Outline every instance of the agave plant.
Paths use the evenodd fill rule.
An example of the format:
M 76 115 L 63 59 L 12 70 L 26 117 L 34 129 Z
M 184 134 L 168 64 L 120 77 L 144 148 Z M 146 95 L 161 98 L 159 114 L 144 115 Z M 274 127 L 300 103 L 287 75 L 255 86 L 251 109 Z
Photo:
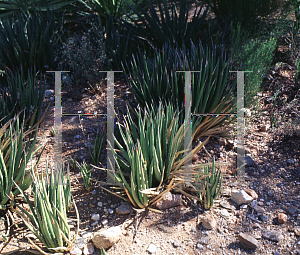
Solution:
M 0 3 L 0 18 L 2 18 L 16 13 L 19 12 L 27 13 L 28 12 L 34 12 L 37 10 L 43 11 L 45 12 L 49 10 L 57 10 L 68 5 L 77 1 L 78 0 L 24 0 L 1 0 Z
M 37 139 L 37 131 L 36 126 L 33 128 L 24 132 L 23 128 L 24 122 L 20 125 L 19 122 L 19 116 L 14 117 L 16 118 L 10 120 L 0 128 L 0 210 L 6 209 L 11 206 L 10 199 L 12 200 L 22 191 L 27 189 L 31 185 L 30 173 L 27 167 L 27 165 L 31 157 L 35 155 L 34 147 Z M 26 141 L 24 138 L 30 138 L 32 133 L 34 133 L 34 139 Z M 37 165 L 40 158 L 39 158 L 36 164 Z M 15 185 L 17 184 L 19 188 Z
M 27 75 L 22 68 L 21 70 L 10 73 L 7 70 L 6 79 L 6 85 L 0 88 L 1 101 L 0 116 L 0 124 L 5 122 L 15 115 L 19 113 L 21 119 L 25 115 L 28 120 L 28 126 L 33 126 L 40 120 L 43 103 L 45 91 L 45 85 L 41 75 L 39 81 L 36 76 L 35 71 L 28 71 Z
M 39 11 L 35 11 L 29 15 L 17 14 L 12 17 L 1 19 L 0 24 L 0 40 L 2 44 L 0 51 L 0 69 L 4 70 L 7 69 L 12 70 L 16 68 L 18 69 L 22 67 L 26 71 L 35 68 L 38 70 L 45 71 L 56 67 L 59 59 L 54 53 L 55 46 L 57 47 L 61 34 L 62 22 L 61 20 L 55 21 L 54 12 L 48 11 L 46 14 Z
M 91 145 L 89 145 L 89 151 L 91 158 L 92 161 L 94 165 L 96 165 L 100 162 L 101 158 L 101 154 L 103 142 L 105 139 L 106 133 L 102 131 L 99 129 L 96 135 L 95 141 L 94 144 L 93 151 L 91 151 Z
M 193 17 L 189 21 L 190 3 L 192 1 L 186 0 L 179 1 L 179 7 L 174 0 L 170 1 L 164 0 L 155 2 L 153 1 L 147 0 L 142 3 L 146 5 L 146 9 L 143 5 L 137 3 L 131 6 L 134 15 L 128 15 L 127 17 L 129 21 L 124 21 L 125 24 L 132 29 L 136 37 L 145 41 L 152 46 L 160 48 L 166 43 L 169 43 L 181 46 L 182 44 L 189 45 L 191 40 L 195 42 L 199 39 L 199 32 L 204 24 L 205 18 L 209 9 L 203 5 L 198 9 L 195 10 Z
M 170 103 L 180 110 L 184 109 L 184 89 L 185 83 L 184 74 L 175 72 L 178 70 L 183 70 L 200 71 L 192 74 L 192 113 L 197 114 L 206 114 L 230 112 L 233 111 L 233 101 L 229 102 L 233 96 L 232 92 L 235 87 L 235 82 L 229 82 L 229 75 L 230 61 L 224 52 L 220 52 L 216 47 L 211 48 L 205 47 L 200 43 L 197 45 L 191 44 L 191 50 L 174 47 L 166 44 L 161 52 L 157 50 L 154 59 L 149 58 L 146 54 L 141 51 L 135 54 L 128 68 L 132 70 L 128 79 L 128 83 L 138 104 L 143 108 L 147 104 L 153 104 L 156 108 L 160 101 Z M 193 126 L 193 131 L 196 131 L 195 138 L 197 138 L 203 130 L 197 127 L 206 120 L 206 128 L 213 123 L 210 129 L 215 128 L 213 133 L 217 133 L 221 130 L 215 129 L 223 122 L 226 117 L 222 116 L 215 118 L 199 116 L 192 116 Z M 180 118 L 182 124 L 184 120 L 183 111 Z M 204 128 L 204 124 L 200 127 Z
M 90 191 L 92 187 L 91 186 L 91 179 L 92 167 L 84 162 L 81 164 L 80 165 L 77 161 L 76 164 L 80 170 L 82 178 L 83 178 L 84 184 L 87 191 Z
M 201 165 L 199 172 L 198 179 L 199 177 L 203 180 L 200 181 L 199 179 L 196 181 L 200 182 L 198 190 L 199 194 L 200 200 L 203 204 L 204 209 L 208 209 L 214 206 L 214 201 L 218 196 L 220 192 L 222 186 L 222 182 L 223 176 L 221 172 L 221 171 L 216 169 L 215 159 L 213 159 L 212 165 L 211 169 L 208 164 L 204 169 Z
M 57 173 L 51 168 L 50 174 L 47 163 L 46 176 L 45 180 L 42 172 L 41 177 L 37 176 L 32 170 L 32 176 L 33 180 L 32 185 L 32 191 L 34 198 L 34 207 L 30 202 L 28 197 L 20 188 L 19 190 L 25 198 L 28 204 L 30 210 L 29 212 L 18 205 L 17 206 L 19 210 L 16 210 L 16 213 L 21 216 L 25 224 L 28 228 L 46 247 L 51 252 L 66 252 L 71 250 L 74 242 L 78 234 L 79 228 L 79 215 L 75 203 L 74 203 L 77 216 L 77 232 L 74 238 L 71 240 L 71 235 L 70 228 L 67 221 L 67 215 L 68 203 L 65 198 L 69 196 L 69 189 L 65 188 L 63 182 L 64 179 L 62 173 Z M 45 254 L 45 252 L 28 238 L 32 245 L 42 253 Z
M 200 144 L 186 155 L 183 157 L 184 125 L 179 124 L 179 117 L 172 105 L 164 106 L 161 103 L 157 109 L 147 108 L 144 113 L 140 110 L 136 113 L 138 117 L 136 126 L 130 114 L 125 122 L 124 133 L 119 124 L 120 133 L 122 141 L 115 140 L 118 149 L 114 150 L 116 160 L 117 170 L 115 173 L 108 172 L 123 191 L 115 194 L 131 202 L 136 208 L 144 208 L 155 201 L 165 193 L 159 193 L 167 183 L 168 185 L 167 191 L 171 189 L 178 170 L 187 162 L 202 148 L 203 144 Z M 150 199 L 149 196 L 157 193 L 161 194 Z

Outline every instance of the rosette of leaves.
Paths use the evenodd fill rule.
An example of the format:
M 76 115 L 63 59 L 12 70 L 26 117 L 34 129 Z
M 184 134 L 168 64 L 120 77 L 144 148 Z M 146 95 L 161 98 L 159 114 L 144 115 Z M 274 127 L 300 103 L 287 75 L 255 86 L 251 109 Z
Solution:
M 119 124 L 121 140 L 114 139 L 118 149 L 113 150 L 116 160 L 117 170 L 113 173 L 108 170 L 108 174 L 114 179 L 116 184 L 121 190 L 119 193 L 115 192 L 115 194 L 132 203 L 137 208 L 144 208 L 155 202 L 175 186 L 183 182 L 175 180 L 182 180 L 182 178 L 177 179 L 178 173 L 183 165 L 190 161 L 193 155 L 201 149 L 204 143 L 200 143 L 193 149 L 184 155 L 185 151 L 183 147 L 184 139 L 184 125 L 179 123 L 179 116 L 172 105 L 165 106 L 160 104 L 158 109 L 154 109 L 150 106 L 145 109 L 143 114 L 141 110 L 136 112 L 137 118 L 136 125 L 129 113 L 123 130 Z
M 0 54 L 0 69 L 4 70 L 6 69 L 11 70 L 23 68 L 25 73 L 29 70 L 34 68 L 38 71 L 43 71 L 50 70 L 56 67 L 60 58 L 55 55 L 55 49 L 58 45 L 62 31 L 63 23 L 61 19 L 56 21 L 54 13 L 50 11 L 43 13 L 40 11 L 36 11 L 28 15 L 21 14 L 16 14 L 11 17 L 4 18 L 0 20 L 0 39 L 1 43 Z

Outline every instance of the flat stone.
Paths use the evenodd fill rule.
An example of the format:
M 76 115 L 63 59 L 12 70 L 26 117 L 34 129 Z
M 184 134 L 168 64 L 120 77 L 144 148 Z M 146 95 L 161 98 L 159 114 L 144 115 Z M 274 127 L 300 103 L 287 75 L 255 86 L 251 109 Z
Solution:
M 171 208 L 177 206 L 182 205 L 182 196 L 180 194 L 176 194 L 176 195 L 169 192 L 162 198 L 162 199 L 155 204 L 158 209 L 162 210 Z
M 244 233 L 240 233 L 238 237 L 239 240 L 244 247 L 248 249 L 255 249 L 259 247 L 260 245 L 260 244 L 255 238 L 250 235 Z
M 50 96 L 54 94 L 54 90 L 50 89 L 46 89 L 48 90 L 45 90 L 45 97 Z
M 276 242 L 280 242 L 284 237 L 283 236 L 280 232 L 273 230 L 271 231 L 264 232 L 262 236 L 266 239 Z
M 235 210 L 236 209 L 235 206 L 231 205 L 227 200 L 224 200 L 220 202 L 220 206 L 226 209 L 231 210 Z
M 81 237 L 77 237 L 74 243 L 74 247 L 81 249 L 84 247 L 85 243 L 85 239 Z
M 244 189 L 244 191 L 254 199 L 258 199 L 258 196 L 256 192 L 252 189 Z
M 111 227 L 107 229 L 96 233 L 92 239 L 93 242 L 96 247 L 100 249 L 103 248 L 105 249 L 110 247 L 120 240 L 122 233 L 122 231 L 120 227 L 118 226 L 114 226 L 116 227 Z
M 253 207 L 254 211 L 258 213 L 264 213 L 265 211 L 266 210 L 262 207 L 257 205 Z
M 157 249 L 155 245 L 154 244 L 150 244 L 148 247 L 147 252 L 151 254 L 155 254 L 156 253 L 156 249 Z
M 132 206 L 128 203 L 124 203 L 122 204 L 118 207 L 116 209 L 116 213 L 120 215 L 128 214 L 132 212 L 133 211 Z
M 233 189 L 231 192 L 231 200 L 237 204 L 239 205 L 251 203 L 251 202 L 253 199 L 252 197 L 247 194 L 244 190 L 237 190 Z
M 199 243 L 203 245 L 208 245 L 211 241 L 210 242 L 210 237 L 208 236 L 204 237 L 202 237 L 202 238 L 198 240 L 198 244 Z
M 283 224 L 287 222 L 288 218 L 288 216 L 287 215 L 283 213 L 279 213 L 278 216 L 278 222 L 279 224 Z
M 202 224 L 203 228 L 210 230 L 215 228 L 217 223 L 216 222 L 216 221 L 213 215 L 206 215 L 202 220 Z

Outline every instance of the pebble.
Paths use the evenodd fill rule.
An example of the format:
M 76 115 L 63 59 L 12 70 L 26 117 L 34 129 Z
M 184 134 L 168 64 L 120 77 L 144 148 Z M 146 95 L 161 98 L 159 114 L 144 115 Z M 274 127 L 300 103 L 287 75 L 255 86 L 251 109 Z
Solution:
M 210 230 L 215 228 L 217 223 L 216 222 L 216 221 L 213 215 L 206 215 L 202 220 L 202 224 L 203 228 Z M 225 208 L 224 210 L 226 210 Z
M 225 217 L 229 217 L 230 216 L 229 212 L 225 209 L 222 209 L 220 212 L 221 215 Z
M 102 202 L 98 202 L 97 206 L 98 204 L 98 207 L 102 207 L 103 205 L 103 203 Z
M 96 225 L 100 222 L 96 221 L 92 223 L 91 224 L 92 227 L 96 226 Z
M 91 220 L 95 221 L 99 221 L 100 219 L 100 215 L 98 214 L 93 214 L 91 218 Z
M 113 214 L 114 212 L 114 210 L 112 209 L 108 209 L 109 214 Z
M 211 237 L 208 236 L 204 237 L 197 241 L 201 244 L 204 245 L 209 245 L 207 244 L 211 243 L 210 238 Z
M 286 223 L 288 219 L 287 215 L 283 213 L 279 213 L 278 216 L 278 223 L 282 224 Z
M 179 194 L 175 194 L 177 195 L 170 193 L 172 192 L 168 192 L 162 199 L 155 204 L 156 208 L 160 210 L 168 209 L 177 206 L 182 205 L 182 196 Z
M 201 244 L 199 243 L 195 246 L 199 249 L 203 249 L 205 247 Z
M 45 97 L 49 96 L 54 94 L 54 90 L 50 89 L 46 89 L 48 90 L 45 90 Z
M 181 246 L 181 243 L 177 240 L 176 239 L 173 243 L 173 246 L 176 248 Z
M 259 247 L 260 245 L 258 241 L 253 237 L 250 235 L 244 233 L 240 233 L 238 237 L 239 240 L 245 248 L 250 249 L 255 249 Z
M 103 226 L 106 226 L 108 224 L 108 220 L 107 219 L 103 219 L 105 220 L 101 220 L 103 221 L 101 222 Z
M 150 252 L 148 253 L 152 254 L 156 253 L 156 249 L 157 249 L 155 245 L 154 244 L 150 244 L 148 247 L 147 252 Z
M 100 249 L 103 247 L 104 249 L 108 248 L 112 246 L 117 242 L 119 241 L 122 235 L 122 231 L 120 226 L 114 226 L 116 227 L 111 227 L 105 230 L 99 231 L 101 232 L 96 232 L 92 240 L 95 246 Z
M 250 167 L 251 166 L 255 163 L 254 162 L 252 158 L 248 155 L 247 154 L 244 158 L 245 164 Z
M 73 138 L 78 139 L 82 137 L 79 135 L 77 135 Z
M 84 247 L 85 243 L 85 239 L 81 237 L 77 237 L 74 243 L 74 247 L 81 249 Z
M 116 213 L 122 215 L 131 213 L 133 210 L 130 204 L 128 203 L 124 203 L 122 204 L 118 207 L 116 209 Z
M 247 209 L 247 205 L 245 204 L 246 205 L 242 205 L 241 204 L 240 209 Z
M 276 242 L 279 242 L 284 238 L 282 234 L 279 232 L 275 230 L 271 230 L 273 231 L 268 231 L 264 232 L 262 236 L 266 239 Z
M 220 206 L 226 209 L 230 210 L 234 210 L 237 209 L 226 200 L 224 200 L 220 202 Z
M 94 189 L 92 192 L 92 195 L 96 195 L 97 193 L 96 189 L 95 191 Z

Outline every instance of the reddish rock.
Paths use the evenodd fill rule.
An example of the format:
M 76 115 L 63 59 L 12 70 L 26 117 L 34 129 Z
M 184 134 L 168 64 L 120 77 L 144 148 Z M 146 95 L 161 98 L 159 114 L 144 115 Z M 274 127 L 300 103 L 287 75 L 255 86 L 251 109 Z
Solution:
M 283 213 L 279 213 L 278 216 L 278 223 L 282 224 L 286 223 L 288 219 L 287 215 Z

